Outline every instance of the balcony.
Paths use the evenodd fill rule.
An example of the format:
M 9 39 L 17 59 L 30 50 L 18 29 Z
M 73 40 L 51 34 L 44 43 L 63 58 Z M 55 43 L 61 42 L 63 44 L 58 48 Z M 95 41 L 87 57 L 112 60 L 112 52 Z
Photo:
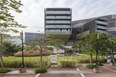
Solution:
M 70 24 L 72 22 L 70 21 L 46 21 L 46 24 Z
M 104 26 L 99 26 L 98 24 L 97 28 L 100 29 L 108 29 L 108 28 Z
M 71 14 L 71 12 L 69 11 L 46 11 L 45 15 L 46 14 Z
M 46 17 L 46 19 L 71 19 L 71 17 Z
M 71 26 L 69 25 L 61 26 L 63 25 L 57 25 L 59 26 L 55 25 L 51 25 L 49 26 L 44 27 L 47 28 L 71 28 Z
M 107 22 L 99 21 L 97 19 L 96 23 L 99 24 L 104 25 L 108 25 L 108 23 Z
M 51 35 L 70 35 L 71 33 L 71 31 L 47 31 L 44 33 Z
M 97 30 L 98 33 L 104 33 L 108 34 L 108 32 L 107 31 Z

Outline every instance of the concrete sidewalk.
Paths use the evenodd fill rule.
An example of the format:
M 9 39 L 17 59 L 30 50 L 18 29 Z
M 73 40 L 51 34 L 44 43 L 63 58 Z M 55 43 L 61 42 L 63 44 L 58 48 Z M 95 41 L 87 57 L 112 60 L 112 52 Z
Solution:
M 6 73 L 0 73 L 0 77 L 116 77 L 116 66 L 110 66 L 109 64 L 105 64 L 105 66 L 103 66 L 99 67 L 99 68 L 101 72 L 99 73 L 94 73 L 92 69 L 86 69 L 85 65 L 81 64 L 76 66 L 78 67 L 76 68 L 48 68 L 48 72 L 47 73 L 43 73 L 39 74 L 39 75 L 34 73 L 35 68 L 26 68 L 26 71 L 28 72 L 24 73 L 19 73 L 19 69 L 15 68 L 12 68 L 14 69 L 10 72 Z

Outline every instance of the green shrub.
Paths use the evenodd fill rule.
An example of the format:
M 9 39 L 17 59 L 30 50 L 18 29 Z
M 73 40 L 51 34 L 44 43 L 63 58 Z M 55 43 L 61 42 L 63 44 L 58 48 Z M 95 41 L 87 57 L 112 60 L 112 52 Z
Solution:
M 98 66 L 104 66 L 103 63 L 98 63 Z
M 45 67 L 41 67 L 43 68 L 37 68 L 35 71 L 35 73 L 43 73 L 47 72 L 47 68 Z
M 61 67 L 76 67 L 76 62 L 74 61 L 60 61 L 61 63 Z
M 4 67 L 9 68 L 20 68 L 22 64 L 22 57 L 4 57 L 3 60 L 4 58 L 3 62 L 4 60 Z M 25 67 L 30 68 L 36 68 L 40 66 L 40 57 L 25 57 L 24 59 L 24 63 Z M 49 67 L 50 65 L 50 60 L 49 56 L 43 56 L 42 63 L 43 67 Z M 0 62 L 0 67 L 1 65 L 1 60 Z
M 11 71 L 11 69 L 9 68 L 3 68 L 5 69 L 0 68 L 0 73 L 6 73 Z
M 90 63 L 90 60 L 88 59 L 81 59 L 80 58 L 79 63 Z
M 86 68 L 91 69 L 92 69 L 96 66 L 92 65 L 86 65 Z
M 88 58 L 84 59 L 81 59 L 77 62 L 82 63 L 90 63 L 90 59 Z M 104 63 L 106 61 L 102 59 L 99 60 L 100 63 Z M 93 58 L 92 62 L 93 60 L 93 63 L 96 63 L 96 59 Z

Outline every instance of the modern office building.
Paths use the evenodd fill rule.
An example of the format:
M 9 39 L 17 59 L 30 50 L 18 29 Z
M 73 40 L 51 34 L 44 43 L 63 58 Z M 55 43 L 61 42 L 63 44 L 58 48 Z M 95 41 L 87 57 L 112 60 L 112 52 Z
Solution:
M 92 20 L 84 24 L 81 28 L 81 32 L 82 36 L 87 35 L 85 34 L 98 33 L 104 33 L 108 34 L 107 30 L 108 28 L 107 27 L 108 25 L 107 20 L 103 19 L 95 19 L 93 20 Z
M 45 35 L 46 34 L 38 33 L 33 33 L 25 32 L 25 44 L 27 45 L 31 44 L 31 43 L 34 39 L 38 38 L 38 42 L 39 40 L 39 38 L 46 38 Z
M 76 37 L 77 35 L 78 34 L 82 33 L 84 35 L 90 33 L 95 33 L 95 31 L 98 31 L 100 33 L 105 33 L 109 36 L 107 37 L 116 37 L 116 15 L 106 15 L 108 16 L 104 16 L 92 18 L 80 20 L 74 21 L 72 21 L 72 34 L 70 38 L 68 39 L 71 40 L 75 40 L 78 38 Z
M 72 31 L 71 27 L 72 13 L 71 9 L 69 8 L 46 8 L 45 11 L 45 27 L 44 25 L 45 31 L 45 35 L 48 37 L 52 37 L 58 39 L 68 40 L 70 36 Z
M 97 32 L 101 33 L 105 33 L 109 36 L 107 37 L 116 37 L 116 15 L 109 15 L 97 17 L 85 19 L 73 21 L 71 21 L 72 19 L 72 10 L 69 8 L 46 8 L 45 11 L 45 27 L 44 25 L 45 31 L 45 35 L 48 37 L 52 37 L 58 39 L 64 39 L 69 41 L 67 42 L 76 41 L 78 39 L 77 36 L 79 34 L 83 35 L 83 36 L 87 34 L 93 33 L 97 33 Z
M 106 30 L 108 30 L 107 26 L 108 26 L 107 20 L 102 18 L 94 18 L 96 19 L 91 19 L 91 20 L 83 24 L 79 25 L 80 24 L 72 25 L 73 26 L 72 31 L 73 31 L 71 36 L 69 40 L 71 40 L 76 41 L 74 40 L 81 38 L 79 37 L 83 36 L 87 34 L 96 33 L 106 33 L 108 36 L 108 31 Z

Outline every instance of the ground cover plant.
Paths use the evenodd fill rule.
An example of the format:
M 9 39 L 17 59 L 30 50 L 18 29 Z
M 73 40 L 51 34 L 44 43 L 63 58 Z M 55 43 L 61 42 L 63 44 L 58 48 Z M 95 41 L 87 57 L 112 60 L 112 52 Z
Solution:
M 47 68 L 45 67 L 40 67 L 42 68 L 37 68 L 35 71 L 35 73 L 43 73 L 47 72 Z
M 9 68 L 3 68 L 5 69 L 0 68 L 0 73 L 6 73 L 11 71 L 11 69 Z
M 104 66 L 103 63 L 98 63 L 98 66 Z
M 92 69 L 96 66 L 94 65 L 86 65 L 86 68 L 91 69 Z

